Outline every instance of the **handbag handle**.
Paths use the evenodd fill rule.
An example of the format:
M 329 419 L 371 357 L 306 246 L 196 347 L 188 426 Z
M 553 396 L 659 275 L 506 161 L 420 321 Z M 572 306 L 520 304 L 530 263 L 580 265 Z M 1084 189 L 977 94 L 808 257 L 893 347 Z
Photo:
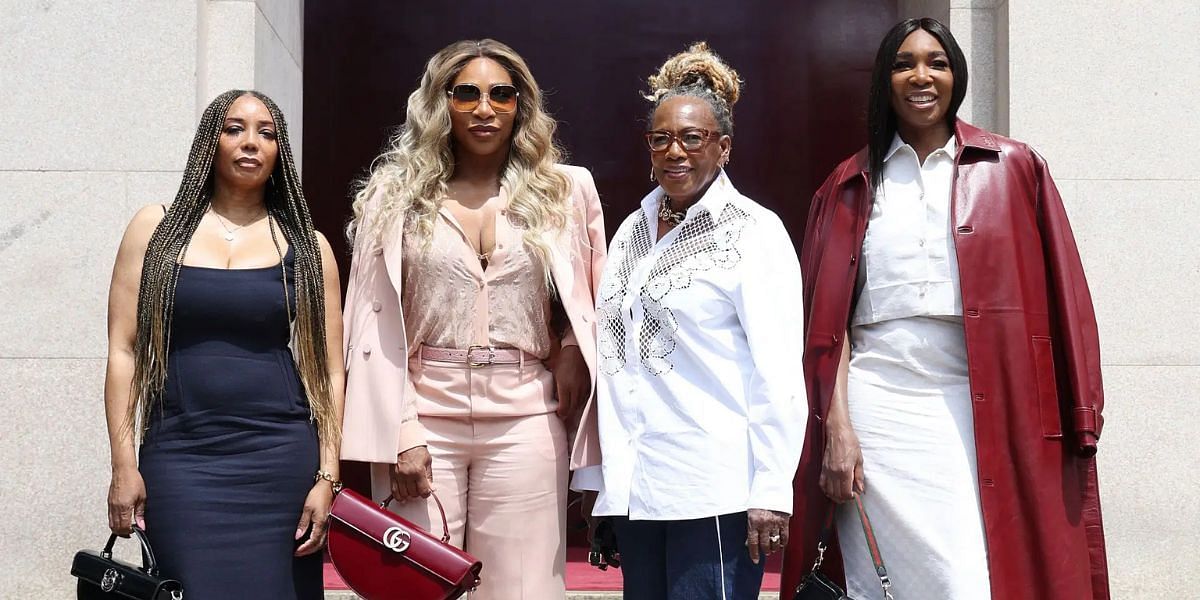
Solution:
M 441 539 L 443 544 L 448 544 L 450 539 L 448 527 L 448 522 L 444 508 L 440 500 L 435 492 L 430 492 L 433 498 L 439 511 L 443 527 L 443 535 Z M 395 500 L 394 496 L 389 496 L 378 505 L 382 509 L 387 510 L 391 502 Z
M 132 534 L 140 543 L 142 554 L 143 565 L 141 570 L 152 576 L 158 576 L 157 562 L 152 549 L 144 532 L 138 525 L 132 524 Z M 104 559 L 111 560 L 113 550 L 118 534 L 112 533 L 101 554 Z
M 885 600 L 894 600 L 891 591 L 892 585 L 883 560 L 874 531 L 860 495 L 855 495 L 854 501 L 861 526 L 863 530 L 867 545 L 876 574 L 880 581 Z M 834 512 L 836 505 L 830 508 L 818 545 L 818 554 L 811 571 L 817 571 L 823 562 L 825 553 L 828 548 L 828 540 L 832 537 L 834 526 Z

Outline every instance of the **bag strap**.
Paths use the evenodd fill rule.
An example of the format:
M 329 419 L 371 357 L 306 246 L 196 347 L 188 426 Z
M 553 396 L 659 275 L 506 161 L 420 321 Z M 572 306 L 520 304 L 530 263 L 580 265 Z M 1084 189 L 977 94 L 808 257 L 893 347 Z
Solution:
M 880 581 L 884 596 L 884 600 L 894 600 L 891 591 L 892 585 L 885 566 L 872 525 L 867 514 L 860 495 L 856 495 L 854 501 L 859 519 L 866 539 L 867 545 L 876 574 Z M 818 543 L 818 554 L 811 571 L 817 571 L 823 563 L 829 542 L 832 538 L 835 524 L 834 518 L 837 505 L 833 504 L 829 510 Z
M 449 544 L 450 536 L 448 528 L 448 522 L 444 508 L 439 498 L 435 492 L 431 493 L 431 495 L 434 500 L 439 511 L 443 527 L 443 535 L 441 539 L 443 544 Z M 391 502 L 395 500 L 394 496 L 390 496 L 379 504 L 381 509 L 387 510 Z
M 885 600 L 893 600 L 891 592 L 891 583 L 879 549 L 877 539 L 864 506 L 860 495 L 855 495 L 855 503 L 857 511 L 874 567 L 881 584 Z
M 826 518 L 818 541 L 818 545 L 817 549 L 818 553 L 811 570 L 813 572 L 817 572 L 823 563 L 829 543 L 833 536 L 835 520 L 835 514 L 836 504 L 831 504 L 830 508 L 827 512 Z
M 137 538 L 141 546 L 143 563 L 142 571 L 153 576 L 157 576 L 158 572 L 157 563 L 152 548 L 144 531 L 138 525 L 132 524 L 132 535 Z M 101 554 L 104 559 L 111 560 L 114 546 L 118 537 L 114 532 L 110 537 Z

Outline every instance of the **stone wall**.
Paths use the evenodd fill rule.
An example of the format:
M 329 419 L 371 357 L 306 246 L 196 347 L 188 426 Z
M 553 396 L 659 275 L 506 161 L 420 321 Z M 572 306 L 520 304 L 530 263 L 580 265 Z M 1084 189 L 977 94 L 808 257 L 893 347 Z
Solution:
M 109 470 L 102 392 L 106 352 L 106 296 L 113 260 L 126 223 L 141 205 L 171 202 L 179 184 L 198 117 L 213 95 L 232 87 L 257 87 L 276 99 L 288 118 L 299 159 L 302 116 L 302 0 L 97 1 L 0 0 L 0 305 L 0 412 L 6 420 L 0 439 L 0 455 L 5 456 L 0 501 L 7 513 L 0 521 L 0 597 L 57 599 L 73 596 L 74 581 L 68 574 L 72 553 L 83 547 L 98 549 L 107 538 L 106 499 Z

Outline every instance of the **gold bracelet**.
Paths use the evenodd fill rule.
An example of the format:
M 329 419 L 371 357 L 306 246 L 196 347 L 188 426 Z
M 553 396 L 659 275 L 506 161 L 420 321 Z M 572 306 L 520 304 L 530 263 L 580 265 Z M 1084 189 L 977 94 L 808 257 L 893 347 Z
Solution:
M 318 470 L 314 476 L 314 483 L 323 480 L 331 483 L 335 494 L 341 491 L 343 485 L 341 481 L 335 478 L 332 474 L 322 470 Z

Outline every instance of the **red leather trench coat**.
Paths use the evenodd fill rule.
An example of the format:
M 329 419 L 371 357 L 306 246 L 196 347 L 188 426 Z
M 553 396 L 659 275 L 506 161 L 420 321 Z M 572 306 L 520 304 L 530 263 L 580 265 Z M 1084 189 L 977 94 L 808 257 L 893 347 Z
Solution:
M 959 267 L 970 385 L 973 402 L 981 503 L 987 541 L 992 595 L 995 600 L 1096 600 L 1109 598 L 1106 558 L 1094 456 L 1101 431 L 1103 399 L 1098 336 L 1090 295 L 1064 207 L 1043 159 L 1027 146 L 958 121 L 955 129 L 958 145 L 951 203 L 952 225 Z M 813 198 L 801 252 L 806 315 L 803 365 L 810 405 L 807 441 L 795 481 L 795 503 L 783 576 L 784 599 L 813 564 L 819 533 L 831 505 L 817 485 L 824 451 L 824 427 L 852 305 L 860 253 L 872 205 L 865 149 L 837 167 Z M 840 563 L 836 547 L 830 554 Z

